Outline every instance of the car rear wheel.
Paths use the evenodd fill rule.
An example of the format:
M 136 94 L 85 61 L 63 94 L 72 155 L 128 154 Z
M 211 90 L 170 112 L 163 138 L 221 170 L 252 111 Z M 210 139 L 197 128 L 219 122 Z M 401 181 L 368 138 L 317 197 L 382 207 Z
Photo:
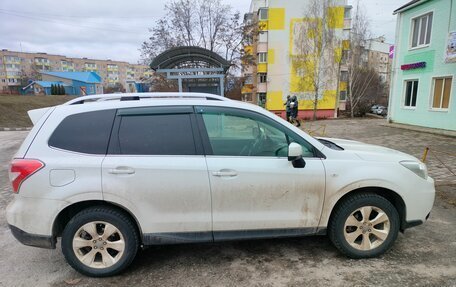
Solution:
M 75 215 L 66 226 L 62 235 L 62 251 L 68 263 L 79 272 L 88 276 L 98 277 L 111 276 L 119 273 L 131 264 L 137 252 L 139 244 L 138 234 L 134 225 L 128 217 L 123 213 L 111 208 L 105 207 L 92 207 L 84 210 Z
M 330 220 L 328 232 L 331 240 L 336 247 L 343 253 L 349 257 L 354 258 L 367 258 L 379 256 L 388 250 L 392 245 L 396 239 L 399 231 L 399 216 L 397 211 L 393 205 L 385 198 L 373 193 L 364 193 L 350 196 L 344 199 L 336 208 Z

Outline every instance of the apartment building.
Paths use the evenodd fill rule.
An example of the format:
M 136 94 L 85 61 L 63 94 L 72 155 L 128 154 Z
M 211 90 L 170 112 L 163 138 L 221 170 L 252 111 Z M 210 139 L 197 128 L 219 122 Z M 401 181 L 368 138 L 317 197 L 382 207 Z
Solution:
M 369 39 L 363 43 L 363 52 L 361 56 L 362 64 L 363 66 L 372 68 L 377 72 L 384 86 L 384 90 L 380 94 L 375 96 L 376 102 L 378 104 L 387 105 L 388 101 L 389 92 L 391 75 L 392 59 L 390 56 L 390 49 L 393 44 L 386 43 L 384 37 L 375 38 Z M 343 111 L 346 110 L 347 100 L 348 72 L 348 68 L 343 60 L 340 67 L 339 90 L 339 110 Z M 343 53 L 349 53 L 349 41 L 345 40 L 343 46 L 346 46 Z M 343 58 L 345 58 L 344 54 Z
M 28 85 L 32 80 L 36 80 L 40 78 L 40 72 L 96 72 L 102 79 L 103 86 L 107 87 L 121 84 L 124 89 L 128 92 L 133 92 L 137 91 L 137 84 L 152 76 L 152 70 L 146 65 L 131 64 L 124 61 L 102 60 L 83 58 L 72 58 L 61 55 L 57 55 L 42 53 L 31 53 L 11 51 L 4 49 L 0 51 L 0 93 L 11 92 L 18 93 L 21 87 Z
M 305 15 L 312 0 L 252 0 L 249 13 L 245 14 L 244 19 L 245 23 L 254 26 L 249 32 L 244 48 L 245 56 L 242 65 L 242 75 L 244 79 L 244 84 L 242 88 L 242 100 L 260 105 L 279 115 L 284 116 L 285 112 L 284 103 L 288 95 L 295 96 L 299 99 L 299 110 L 298 117 L 303 118 L 311 118 L 313 114 L 313 97 L 314 91 L 310 90 L 307 83 L 301 84 L 297 83 L 303 79 L 310 81 L 302 73 L 294 60 L 297 53 L 295 38 L 299 36 L 299 28 L 305 26 L 309 20 Z M 345 0 L 333 1 L 334 5 L 328 8 L 332 17 L 328 24 L 329 29 L 332 29 L 339 45 L 335 48 L 339 54 L 350 47 L 343 41 L 349 38 L 349 30 L 351 26 L 350 12 L 351 8 Z M 324 76 L 328 79 L 326 86 L 319 92 L 317 117 L 322 118 L 334 117 L 339 106 L 339 83 L 339 69 L 335 69 L 334 74 Z M 325 65 L 339 66 L 340 62 L 331 57 L 327 57 L 321 62 Z

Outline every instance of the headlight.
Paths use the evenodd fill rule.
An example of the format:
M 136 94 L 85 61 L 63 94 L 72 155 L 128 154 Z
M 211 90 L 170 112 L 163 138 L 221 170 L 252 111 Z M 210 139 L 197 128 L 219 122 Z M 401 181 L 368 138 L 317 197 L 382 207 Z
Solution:
M 400 164 L 416 174 L 417 175 L 424 179 L 427 179 L 428 175 L 427 169 L 425 164 L 420 162 L 414 161 L 401 161 Z

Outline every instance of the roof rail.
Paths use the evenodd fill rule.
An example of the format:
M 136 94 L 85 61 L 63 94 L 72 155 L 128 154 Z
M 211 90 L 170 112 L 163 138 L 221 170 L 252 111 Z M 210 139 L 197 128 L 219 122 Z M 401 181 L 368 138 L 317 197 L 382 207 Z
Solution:
M 70 105 L 83 104 L 87 102 L 96 102 L 112 100 L 128 101 L 146 99 L 203 99 L 210 100 L 229 101 L 230 99 L 220 96 L 211 94 L 199 93 L 174 93 L 170 92 L 166 93 L 165 92 L 157 93 L 133 93 L 111 94 L 105 94 L 84 96 L 78 97 L 61 105 Z

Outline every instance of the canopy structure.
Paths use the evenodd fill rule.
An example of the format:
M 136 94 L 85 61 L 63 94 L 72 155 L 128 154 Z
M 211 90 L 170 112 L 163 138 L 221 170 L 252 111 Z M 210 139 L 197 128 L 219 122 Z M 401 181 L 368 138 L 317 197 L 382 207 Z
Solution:
M 185 91 L 194 92 L 207 92 L 217 94 L 224 95 L 224 78 L 225 74 L 230 67 L 230 63 L 222 57 L 216 53 L 200 47 L 188 46 L 183 46 L 170 49 L 155 57 L 149 66 L 158 73 L 166 73 L 167 79 L 178 79 L 179 92 L 183 92 L 185 83 Z

